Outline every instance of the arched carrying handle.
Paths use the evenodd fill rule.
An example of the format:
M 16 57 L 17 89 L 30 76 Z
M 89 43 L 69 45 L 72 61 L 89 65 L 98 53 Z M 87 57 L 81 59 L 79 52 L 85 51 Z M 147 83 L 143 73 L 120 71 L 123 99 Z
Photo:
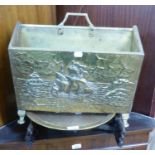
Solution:
M 87 13 L 73 13 L 70 12 L 66 13 L 66 14 L 63 20 L 59 25 L 60 26 L 64 26 L 64 25 L 67 20 L 69 16 L 80 16 L 85 17 L 86 20 L 90 28 L 93 28 L 94 26 L 91 22 L 89 18 Z
M 59 34 L 63 33 L 62 28 L 69 17 L 70 16 L 74 16 L 85 17 L 86 20 L 90 29 L 93 30 L 94 28 L 94 26 L 91 22 L 89 18 L 87 13 L 75 13 L 70 12 L 66 13 L 66 14 L 62 22 L 58 25 L 59 29 Z

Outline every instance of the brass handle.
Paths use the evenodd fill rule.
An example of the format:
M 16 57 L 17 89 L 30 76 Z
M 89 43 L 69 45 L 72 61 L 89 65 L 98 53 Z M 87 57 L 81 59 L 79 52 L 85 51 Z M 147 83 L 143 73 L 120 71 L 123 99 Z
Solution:
M 88 25 L 92 31 L 94 28 L 94 26 L 90 20 L 87 13 L 81 13 L 67 12 L 63 20 L 58 26 L 59 28 L 58 32 L 59 34 L 63 34 L 63 32 L 62 28 L 69 17 L 70 16 L 74 16 L 85 17 L 86 21 L 87 21 Z
M 75 13 L 70 12 L 66 13 L 66 14 L 63 20 L 58 26 L 61 26 L 59 27 L 64 26 L 65 23 L 69 17 L 70 16 L 76 16 L 85 17 L 86 20 L 89 26 L 89 27 L 93 29 L 94 27 L 94 26 L 90 20 L 87 13 Z

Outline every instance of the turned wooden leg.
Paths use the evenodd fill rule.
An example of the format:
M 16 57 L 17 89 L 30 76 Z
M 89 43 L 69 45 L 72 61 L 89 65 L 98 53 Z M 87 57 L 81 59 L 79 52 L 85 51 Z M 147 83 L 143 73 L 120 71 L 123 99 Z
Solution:
M 31 120 L 29 124 L 30 125 L 28 125 L 25 137 L 25 140 L 28 145 L 31 146 L 34 140 L 34 126 Z
M 124 120 L 123 122 L 122 114 L 116 114 L 114 120 L 114 127 L 113 125 L 114 129 L 114 133 L 116 141 L 119 147 L 120 146 L 121 147 L 124 143 L 125 131 Z

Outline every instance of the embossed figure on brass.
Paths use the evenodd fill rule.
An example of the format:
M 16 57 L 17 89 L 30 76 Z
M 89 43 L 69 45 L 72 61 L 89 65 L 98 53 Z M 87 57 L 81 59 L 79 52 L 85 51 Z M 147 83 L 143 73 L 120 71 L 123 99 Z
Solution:
M 86 17 L 89 27 L 73 26 L 64 26 L 65 19 L 59 26 L 41 25 L 19 24 L 16 25 L 9 47 L 9 54 L 16 96 L 17 104 L 19 110 L 43 111 L 56 112 L 66 112 L 73 113 L 77 112 L 94 113 L 127 113 L 131 111 L 132 106 L 138 79 L 144 54 L 140 38 L 137 27 L 127 28 L 94 27 Z

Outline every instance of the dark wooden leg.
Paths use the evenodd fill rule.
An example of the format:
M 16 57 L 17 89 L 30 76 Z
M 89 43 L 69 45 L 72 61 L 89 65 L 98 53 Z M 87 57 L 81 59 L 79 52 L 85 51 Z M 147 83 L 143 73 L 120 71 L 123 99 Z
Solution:
M 125 132 L 125 128 L 122 116 L 122 114 L 116 114 L 114 120 L 113 124 L 114 123 L 113 125 L 114 129 L 114 133 L 116 141 L 119 147 L 120 146 L 121 147 L 124 143 Z
M 32 146 L 32 144 L 34 140 L 34 126 L 31 120 L 29 124 L 30 125 L 28 125 L 25 137 L 25 140 L 28 145 L 28 146 Z

